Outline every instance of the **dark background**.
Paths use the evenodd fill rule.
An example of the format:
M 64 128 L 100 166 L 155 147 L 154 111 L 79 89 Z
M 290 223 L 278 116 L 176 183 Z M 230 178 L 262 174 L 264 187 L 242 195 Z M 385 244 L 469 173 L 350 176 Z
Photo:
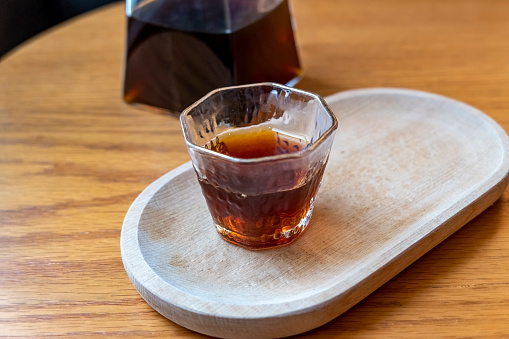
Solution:
M 98 7 L 114 2 L 119 0 L 0 0 L 0 57 L 20 43 L 42 31 L 70 18 Z

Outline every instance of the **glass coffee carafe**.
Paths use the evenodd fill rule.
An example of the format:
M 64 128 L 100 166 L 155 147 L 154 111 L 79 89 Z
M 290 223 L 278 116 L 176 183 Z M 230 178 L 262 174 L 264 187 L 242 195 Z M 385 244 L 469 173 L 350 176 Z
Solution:
M 178 114 L 184 109 L 209 92 L 217 88 L 235 85 L 263 82 L 272 82 L 293 85 L 298 81 L 301 72 L 288 1 L 284 0 L 127 0 L 127 13 L 128 21 L 124 84 L 124 100 L 129 103 L 146 105 L 166 112 Z

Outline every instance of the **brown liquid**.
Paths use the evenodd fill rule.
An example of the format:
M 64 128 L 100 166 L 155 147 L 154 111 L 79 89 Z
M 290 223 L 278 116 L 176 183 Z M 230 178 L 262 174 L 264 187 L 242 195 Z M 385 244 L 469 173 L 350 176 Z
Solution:
M 260 82 L 287 83 L 299 75 L 300 68 L 287 0 L 256 22 L 230 33 L 205 33 L 170 29 L 136 19 L 136 9 L 128 20 L 128 35 L 124 81 L 124 98 L 126 102 L 145 104 L 177 112 L 181 111 L 212 90 L 221 87 Z M 151 11 L 150 7 L 144 6 L 143 11 Z M 162 9 L 154 7 L 154 11 Z M 165 13 L 158 13 L 159 17 Z
M 221 186 L 227 186 L 227 182 L 214 185 L 201 180 L 200 184 L 212 216 L 218 230 L 225 240 L 250 249 L 259 249 L 281 245 L 291 242 L 303 231 L 309 220 L 301 224 L 301 220 L 309 218 L 312 209 L 314 198 L 319 187 L 325 165 L 304 185 L 288 190 L 251 196 L 224 190 Z M 258 129 L 248 133 L 238 133 L 222 136 L 211 141 L 206 147 L 221 153 L 241 158 L 254 158 L 292 152 L 296 152 L 305 148 L 305 144 L 300 140 L 270 129 Z M 295 173 L 295 180 L 296 187 L 302 176 L 302 173 Z
M 220 153 L 239 158 L 249 159 L 295 152 L 305 149 L 306 145 L 303 140 L 285 134 L 281 132 L 275 131 L 268 126 L 267 128 L 259 128 L 253 129 L 246 133 L 233 132 L 221 135 L 207 143 L 204 147 Z

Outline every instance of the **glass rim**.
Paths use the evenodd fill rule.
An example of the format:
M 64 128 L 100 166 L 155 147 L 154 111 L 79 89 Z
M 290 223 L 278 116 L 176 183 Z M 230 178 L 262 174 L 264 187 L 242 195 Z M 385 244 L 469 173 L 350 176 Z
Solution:
M 182 111 L 180 115 L 180 120 L 183 131 L 184 139 L 187 147 L 196 151 L 202 153 L 215 157 L 221 158 L 230 162 L 248 164 L 259 163 L 287 159 L 300 158 L 313 151 L 329 137 L 338 127 L 338 123 L 337 119 L 327 103 L 321 96 L 315 93 L 271 82 L 262 82 L 259 83 L 231 86 L 219 88 L 211 91 L 194 103 Z M 209 98 L 219 92 L 252 87 L 262 87 L 262 86 L 279 88 L 297 93 L 314 98 L 320 103 L 332 120 L 331 126 L 316 140 L 310 146 L 296 152 L 252 158 L 240 158 L 220 153 L 195 144 L 188 140 L 187 132 L 188 126 L 185 119 L 189 112 Z

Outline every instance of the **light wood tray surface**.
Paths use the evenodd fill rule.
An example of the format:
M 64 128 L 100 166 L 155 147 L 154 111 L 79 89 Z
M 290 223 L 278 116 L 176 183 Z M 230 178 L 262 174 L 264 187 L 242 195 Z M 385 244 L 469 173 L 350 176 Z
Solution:
M 459 102 L 433 94 L 401 89 L 364 89 L 342 92 L 325 98 L 339 119 L 339 126 L 309 228 L 301 238 L 289 246 L 265 251 L 248 251 L 225 242 L 217 235 L 191 164 L 187 163 L 159 178 L 140 194 L 127 213 L 122 230 L 121 249 L 125 268 L 136 289 L 151 306 L 167 318 L 192 330 L 219 337 L 280 337 L 304 332 L 330 321 L 357 303 L 496 201 L 507 185 L 509 138 L 497 124 L 478 110 Z

